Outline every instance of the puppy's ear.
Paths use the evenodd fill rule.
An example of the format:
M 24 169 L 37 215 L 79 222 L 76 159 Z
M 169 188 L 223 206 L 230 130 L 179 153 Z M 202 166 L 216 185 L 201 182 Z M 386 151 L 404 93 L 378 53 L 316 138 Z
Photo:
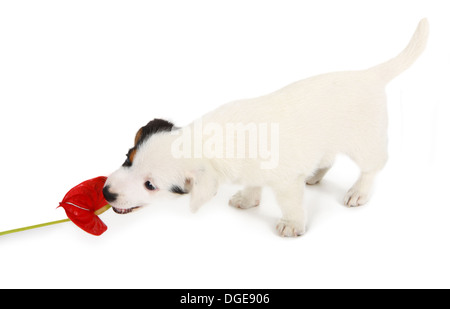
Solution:
M 196 212 L 201 206 L 215 196 L 217 192 L 218 186 L 218 179 L 214 175 L 210 168 L 203 168 L 203 167 L 191 172 L 189 172 L 186 179 L 185 188 L 191 193 L 190 200 L 190 208 L 192 212 Z
M 139 146 L 146 140 L 151 137 L 151 135 L 155 134 L 159 132 L 169 132 L 173 129 L 174 125 L 170 122 L 162 119 L 154 119 L 144 126 L 139 129 L 135 136 L 134 147 L 130 148 L 127 154 L 127 158 L 123 165 L 123 166 L 130 167 L 132 164 L 136 153 Z
M 170 132 L 174 126 L 174 124 L 166 120 L 162 119 L 153 119 L 146 125 L 140 128 L 136 134 L 135 139 L 135 147 L 140 145 L 141 144 L 152 135 L 157 133 L 160 132 Z

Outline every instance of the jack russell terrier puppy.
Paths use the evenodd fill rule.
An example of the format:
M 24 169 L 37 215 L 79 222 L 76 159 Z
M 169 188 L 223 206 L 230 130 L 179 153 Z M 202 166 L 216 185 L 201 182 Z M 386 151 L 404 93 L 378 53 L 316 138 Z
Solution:
M 366 70 L 338 72 L 316 76 L 296 82 L 268 95 L 228 103 L 209 113 L 185 127 L 179 128 L 165 120 L 155 118 L 137 132 L 134 145 L 128 152 L 126 160 L 120 168 L 108 177 L 103 190 L 103 195 L 117 213 L 124 214 L 151 203 L 159 196 L 190 194 L 190 208 L 195 211 L 215 195 L 220 184 L 226 181 L 244 185 L 243 189 L 230 198 L 229 204 L 239 208 L 251 208 L 260 204 L 262 186 L 268 186 L 273 189 L 282 214 L 277 229 L 282 236 L 299 236 L 305 232 L 306 217 L 302 200 L 305 184 L 317 184 L 331 167 L 337 153 L 347 154 L 360 168 L 360 176 L 344 197 L 344 204 L 350 207 L 359 206 L 368 201 L 374 178 L 387 162 L 387 112 L 385 86 L 394 78 L 412 65 L 425 48 L 428 35 L 428 22 L 423 18 L 406 48 L 395 58 Z

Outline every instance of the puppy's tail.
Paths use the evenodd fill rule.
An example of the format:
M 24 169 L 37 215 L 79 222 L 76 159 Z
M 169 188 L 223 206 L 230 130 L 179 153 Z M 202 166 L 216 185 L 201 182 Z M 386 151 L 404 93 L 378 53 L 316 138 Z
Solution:
M 387 83 L 393 79 L 411 66 L 424 50 L 426 46 L 428 37 L 429 29 L 429 25 L 426 17 L 419 22 L 416 30 L 409 43 L 406 47 L 399 55 L 394 58 L 374 67 L 368 70 L 376 74 L 380 78 Z

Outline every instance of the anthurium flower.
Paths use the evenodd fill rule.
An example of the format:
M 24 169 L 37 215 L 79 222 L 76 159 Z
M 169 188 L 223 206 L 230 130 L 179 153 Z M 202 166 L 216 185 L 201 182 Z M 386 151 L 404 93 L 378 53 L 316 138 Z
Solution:
M 0 236 L 3 235 L 36 228 L 59 223 L 71 221 L 85 231 L 96 236 L 100 235 L 106 231 L 107 227 L 100 219 L 98 216 L 99 215 L 111 207 L 105 199 L 104 199 L 102 190 L 107 178 L 103 176 L 101 176 L 83 182 L 73 188 L 64 196 L 63 200 L 58 207 L 63 207 L 67 215 L 68 219 L 64 219 L 26 227 L 0 232 Z
M 83 182 L 71 189 L 64 197 L 59 207 L 63 207 L 67 216 L 72 222 L 85 231 L 91 234 L 98 236 L 107 230 L 107 227 L 98 216 L 109 208 L 108 202 L 104 199 L 102 191 L 107 178 L 103 176 L 101 176 Z

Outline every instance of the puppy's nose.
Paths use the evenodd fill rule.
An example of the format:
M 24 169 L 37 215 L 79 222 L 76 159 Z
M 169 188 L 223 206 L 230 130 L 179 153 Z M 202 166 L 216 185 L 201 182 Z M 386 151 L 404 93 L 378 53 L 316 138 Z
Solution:
M 117 198 L 118 194 L 110 192 L 109 189 L 109 185 L 108 185 L 103 188 L 103 195 L 107 202 L 108 201 L 110 203 L 115 201 Z

